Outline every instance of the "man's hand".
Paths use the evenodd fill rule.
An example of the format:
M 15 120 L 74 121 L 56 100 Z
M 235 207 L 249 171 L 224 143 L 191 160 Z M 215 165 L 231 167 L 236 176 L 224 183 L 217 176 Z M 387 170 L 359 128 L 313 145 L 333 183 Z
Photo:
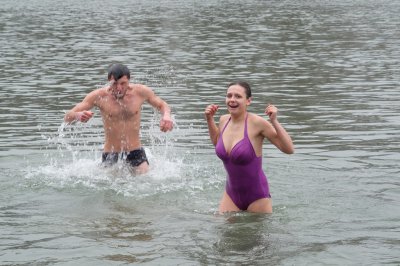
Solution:
M 80 112 L 76 112 L 75 115 L 75 120 L 78 121 L 85 123 L 93 117 L 94 113 L 90 111 L 82 111 Z
M 160 122 L 160 130 L 163 132 L 171 131 L 173 127 L 173 122 L 170 116 L 168 115 L 164 115 Z
M 207 120 L 212 119 L 216 113 L 219 107 L 218 105 L 212 104 L 210 105 L 208 105 L 205 110 L 205 115 Z

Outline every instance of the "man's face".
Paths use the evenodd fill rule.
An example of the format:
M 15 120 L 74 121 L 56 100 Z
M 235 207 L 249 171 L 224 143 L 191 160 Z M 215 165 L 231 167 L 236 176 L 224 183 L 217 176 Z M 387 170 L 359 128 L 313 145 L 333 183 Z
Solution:
M 115 81 L 113 77 L 111 77 L 110 82 L 110 89 L 113 96 L 117 99 L 122 99 L 125 95 L 129 87 L 129 79 L 126 77 L 128 76 L 124 76 L 122 77 L 116 81 Z

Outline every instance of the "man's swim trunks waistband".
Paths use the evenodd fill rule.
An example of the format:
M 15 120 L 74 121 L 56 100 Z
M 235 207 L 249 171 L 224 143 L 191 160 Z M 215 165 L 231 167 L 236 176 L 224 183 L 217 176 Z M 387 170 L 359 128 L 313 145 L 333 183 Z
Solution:
M 145 151 L 142 147 L 141 148 L 133 150 L 129 152 L 104 152 L 102 155 L 102 162 L 104 165 L 109 166 L 114 164 L 118 162 L 118 160 L 123 160 L 131 166 L 136 167 L 140 165 L 144 162 L 148 162 L 146 163 L 149 164 Z

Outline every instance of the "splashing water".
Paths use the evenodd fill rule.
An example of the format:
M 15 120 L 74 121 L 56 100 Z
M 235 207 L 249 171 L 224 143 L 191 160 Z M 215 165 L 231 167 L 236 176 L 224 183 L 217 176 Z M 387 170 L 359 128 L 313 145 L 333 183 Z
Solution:
M 118 194 L 140 198 L 162 193 L 166 193 L 185 189 L 193 192 L 204 189 L 204 185 L 215 184 L 215 180 L 206 183 L 198 178 L 199 173 L 211 178 L 215 175 L 200 170 L 202 163 L 194 163 L 188 152 L 179 152 L 174 145 L 176 138 L 174 131 L 167 133 L 163 133 L 159 129 L 160 114 L 154 110 L 152 117 L 148 122 L 147 128 L 142 126 L 141 137 L 146 143 L 145 149 L 150 165 L 150 171 L 143 175 L 134 175 L 124 163 L 120 161 L 111 167 L 105 167 L 101 165 L 102 142 L 103 135 L 101 122 L 94 118 L 87 123 L 78 123 L 72 126 L 62 123 L 55 136 L 41 136 L 46 139 L 48 144 L 44 156 L 45 160 L 40 166 L 29 166 L 26 176 L 36 186 L 49 186 L 59 189 L 84 187 L 98 191 L 111 190 Z M 174 129 L 178 128 L 175 120 Z

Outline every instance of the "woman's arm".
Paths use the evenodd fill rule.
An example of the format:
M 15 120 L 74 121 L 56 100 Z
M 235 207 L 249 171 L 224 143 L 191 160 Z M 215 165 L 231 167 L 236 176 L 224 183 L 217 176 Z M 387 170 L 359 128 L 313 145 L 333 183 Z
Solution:
M 266 121 L 268 125 L 264 126 L 263 134 L 271 143 L 275 145 L 278 149 L 287 154 L 294 154 L 294 146 L 292 140 L 290 136 L 279 122 L 277 118 L 277 114 L 278 110 L 274 105 L 270 105 L 266 108 L 265 113 L 270 117 L 270 123 Z
M 207 106 L 205 110 L 205 115 L 208 127 L 209 133 L 210 138 L 212 143 L 214 146 L 217 144 L 219 133 L 219 129 L 214 120 L 214 116 L 217 111 L 219 107 L 218 105 L 212 104 L 208 106 Z

